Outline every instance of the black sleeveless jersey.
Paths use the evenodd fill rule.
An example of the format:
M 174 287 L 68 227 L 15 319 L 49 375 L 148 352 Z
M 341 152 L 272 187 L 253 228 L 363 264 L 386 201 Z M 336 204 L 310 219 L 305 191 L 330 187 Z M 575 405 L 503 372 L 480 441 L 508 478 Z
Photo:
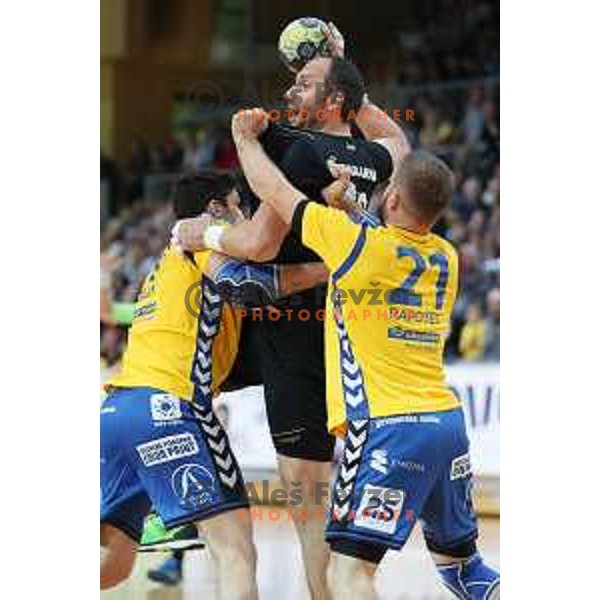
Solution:
M 392 170 L 392 162 L 389 152 L 379 144 L 355 137 L 332 135 L 314 131 L 297 129 L 283 125 L 271 123 L 261 138 L 261 142 L 267 154 L 297 189 L 304 193 L 309 200 L 324 203 L 320 191 L 334 181 L 328 167 L 329 161 L 349 166 L 352 174 L 351 179 L 356 188 L 359 201 L 365 208 L 376 186 L 390 177 Z M 293 233 L 289 233 L 282 243 L 279 254 L 273 262 L 279 264 L 321 261 L 320 257 L 311 250 L 305 247 Z M 247 182 L 243 182 L 240 191 L 241 201 L 250 205 L 253 213 L 258 207 L 260 202 L 249 188 Z M 323 305 L 322 301 L 308 300 L 316 295 L 310 291 L 301 294 L 304 298 L 301 306 L 309 308 L 316 305 Z
M 377 184 L 390 178 L 392 167 L 392 162 L 388 151 L 380 144 L 349 136 L 341 136 L 271 124 L 261 139 L 265 151 L 295 187 L 306 195 L 308 199 L 322 203 L 321 190 L 333 182 L 328 166 L 328 161 L 333 161 L 350 167 L 352 174 L 351 179 L 356 187 L 359 201 L 365 208 Z M 292 232 L 285 239 L 275 262 L 281 264 L 316 261 L 321 260 L 314 252 L 303 246 Z M 258 207 L 260 202 L 245 183 L 242 194 L 245 201 L 249 203 L 253 213 Z

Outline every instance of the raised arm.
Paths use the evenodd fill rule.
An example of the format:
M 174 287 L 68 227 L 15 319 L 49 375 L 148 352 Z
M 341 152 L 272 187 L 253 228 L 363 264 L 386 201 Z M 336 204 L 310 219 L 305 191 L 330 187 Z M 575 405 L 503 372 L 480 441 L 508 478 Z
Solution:
M 242 166 L 249 184 L 256 195 L 274 208 L 285 223 L 292 224 L 295 232 L 303 244 L 320 255 L 331 272 L 337 271 L 348 256 L 360 235 L 365 236 L 368 224 L 357 223 L 350 218 L 344 210 L 308 201 L 304 194 L 295 188 L 268 157 L 256 139 L 266 115 L 264 111 L 256 108 L 254 114 L 242 111 L 234 116 L 232 123 L 232 132 Z M 340 174 L 340 183 L 334 182 L 335 188 L 328 187 L 329 192 L 335 194 L 344 194 L 350 181 L 349 176 Z M 339 205 L 338 201 L 331 202 L 332 204 Z
M 257 137 L 264 128 L 268 119 L 266 112 L 261 109 L 255 109 L 251 111 L 240 111 L 232 119 L 232 133 L 242 168 L 252 190 L 262 201 L 272 207 L 285 224 L 290 224 L 296 205 L 306 197 L 290 183 L 279 169 L 269 158 L 258 141 Z
M 399 125 L 380 108 L 369 100 L 365 94 L 361 108 L 357 115 L 356 124 L 367 140 L 376 142 L 384 146 L 390 153 L 395 165 L 410 152 L 410 145 L 406 136 Z M 333 22 L 328 22 L 325 32 L 329 48 L 333 56 L 344 57 L 345 51 L 345 42 L 343 36 Z
M 390 152 L 394 164 L 398 164 L 406 155 L 410 153 L 410 145 L 406 136 L 400 126 L 383 110 L 369 100 L 366 94 L 362 105 L 357 115 L 356 124 L 367 140 L 376 142 L 382 145 Z

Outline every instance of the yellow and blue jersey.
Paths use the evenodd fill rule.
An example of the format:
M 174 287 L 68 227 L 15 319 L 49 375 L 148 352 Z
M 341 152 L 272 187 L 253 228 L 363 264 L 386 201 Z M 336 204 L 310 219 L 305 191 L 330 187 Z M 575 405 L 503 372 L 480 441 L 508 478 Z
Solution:
M 223 301 L 212 281 L 203 276 L 211 251 L 204 251 L 191 255 L 183 255 L 168 246 L 153 272 L 148 275 L 138 298 L 120 373 L 109 381 L 109 385 L 115 387 L 147 387 L 156 388 L 187 400 L 193 399 L 194 387 L 204 395 L 216 392 L 227 376 L 236 357 L 241 330 L 240 313 Z
M 325 326 L 328 426 L 333 433 L 344 433 L 347 420 L 450 410 L 459 406 L 459 401 L 446 384 L 443 365 L 443 349 L 450 327 L 451 314 L 458 288 L 458 256 L 452 245 L 435 234 L 418 234 L 395 226 L 375 227 L 367 223 L 357 223 L 342 211 L 307 201 L 299 207 L 294 218 L 293 229 L 302 236 L 302 242 L 322 257 L 331 273 Z

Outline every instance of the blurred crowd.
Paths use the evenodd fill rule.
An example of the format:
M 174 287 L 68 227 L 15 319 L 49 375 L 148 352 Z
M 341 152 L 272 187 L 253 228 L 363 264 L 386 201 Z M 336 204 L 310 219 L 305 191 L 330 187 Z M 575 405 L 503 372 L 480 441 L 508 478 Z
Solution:
M 499 24 L 499 2 L 487 0 L 438 0 L 422 3 L 422 11 L 414 27 L 406 27 L 405 33 L 400 33 L 401 58 L 396 70 L 396 81 L 401 85 L 422 83 L 432 81 L 444 81 L 499 74 L 500 53 Z
M 452 242 L 458 248 L 461 259 L 461 278 L 459 295 L 455 306 L 453 329 L 447 345 L 448 359 L 485 360 L 499 360 L 500 340 L 500 154 L 499 106 L 496 88 L 486 90 L 478 85 L 465 90 L 462 103 L 457 106 L 456 97 L 445 94 L 438 96 L 416 96 L 412 101 L 415 108 L 416 126 L 408 129 L 413 145 L 432 151 L 445 160 L 453 167 L 456 184 L 451 206 L 437 226 L 436 232 Z
M 453 329 L 447 344 L 447 358 L 474 361 L 499 359 L 500 333 L 499 257 L 500 253 L 500 187 L 499 116 L 497 92 L 477 85 L 465 90 L 458 96 L 419 94 L 410 99 L 417 119 L 414 124 L 406 124 L 406 131 L 413 146 L 428 149 L 443 158 L 452 166 L 456 179 L 456 187 L 450 208 L 436 227 L 436 232 L 448 239 L 458 248 L 461 258 L 460 290 L 455 309 Z M 143 278 L 149 273 L 166 242 L 173 219 L 168 202 L 168 192 L 147 186 L 149 177 L 161 175 L 172 181 L 180 172 L 211 166 L 234 170 L 238 165 L 235 149 L 226 128 L 221 125 L 190 131 L 180 140 L 170 139 L 158 146 L 150 146 L 140 139 L 132 143 L 128 165 L 122 171 L 107 157 L 101 155 L 101 177 L 108 191 L 108 207 L 101 229 L 101 249 L 105 276 L 101 284 L 116 301 L 133 302 Z M 102 331 L 102 353 L 108 364 L 120 357 L 126 328 L 115 326 L 107 316 Z

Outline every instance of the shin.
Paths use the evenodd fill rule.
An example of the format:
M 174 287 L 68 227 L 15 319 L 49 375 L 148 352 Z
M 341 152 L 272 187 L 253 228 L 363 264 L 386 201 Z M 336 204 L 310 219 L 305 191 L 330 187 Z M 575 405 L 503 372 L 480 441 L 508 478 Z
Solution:
M 258 596 L 256 580 L 256 553 L 252 538 L 251 521 L 249 515 L 242 515 L 243 510 L 230 511 L 202 522 L 198 525 L 205 533 L 208 546 L 216 566 L 220 600 L 256 600 Z
M 324 539 L 324 527 L 326 500 L 326 496 L 323 492 L 328 489 L 331 473 L 331 463 L 282 456 L 278 455 L 279 472 L 283 483 L 288 493 L 292 499 L 300 492 L 301 502 L 292 506 L 294 513 L 294 522 L 301 546 L 304 564 L 309 590 L 313 600 L 325 600 L 329 597 L 326 584 L 326 576 L 330 553 L 329 548 Z M 307 518 L 301 517 L 301 510 Z

